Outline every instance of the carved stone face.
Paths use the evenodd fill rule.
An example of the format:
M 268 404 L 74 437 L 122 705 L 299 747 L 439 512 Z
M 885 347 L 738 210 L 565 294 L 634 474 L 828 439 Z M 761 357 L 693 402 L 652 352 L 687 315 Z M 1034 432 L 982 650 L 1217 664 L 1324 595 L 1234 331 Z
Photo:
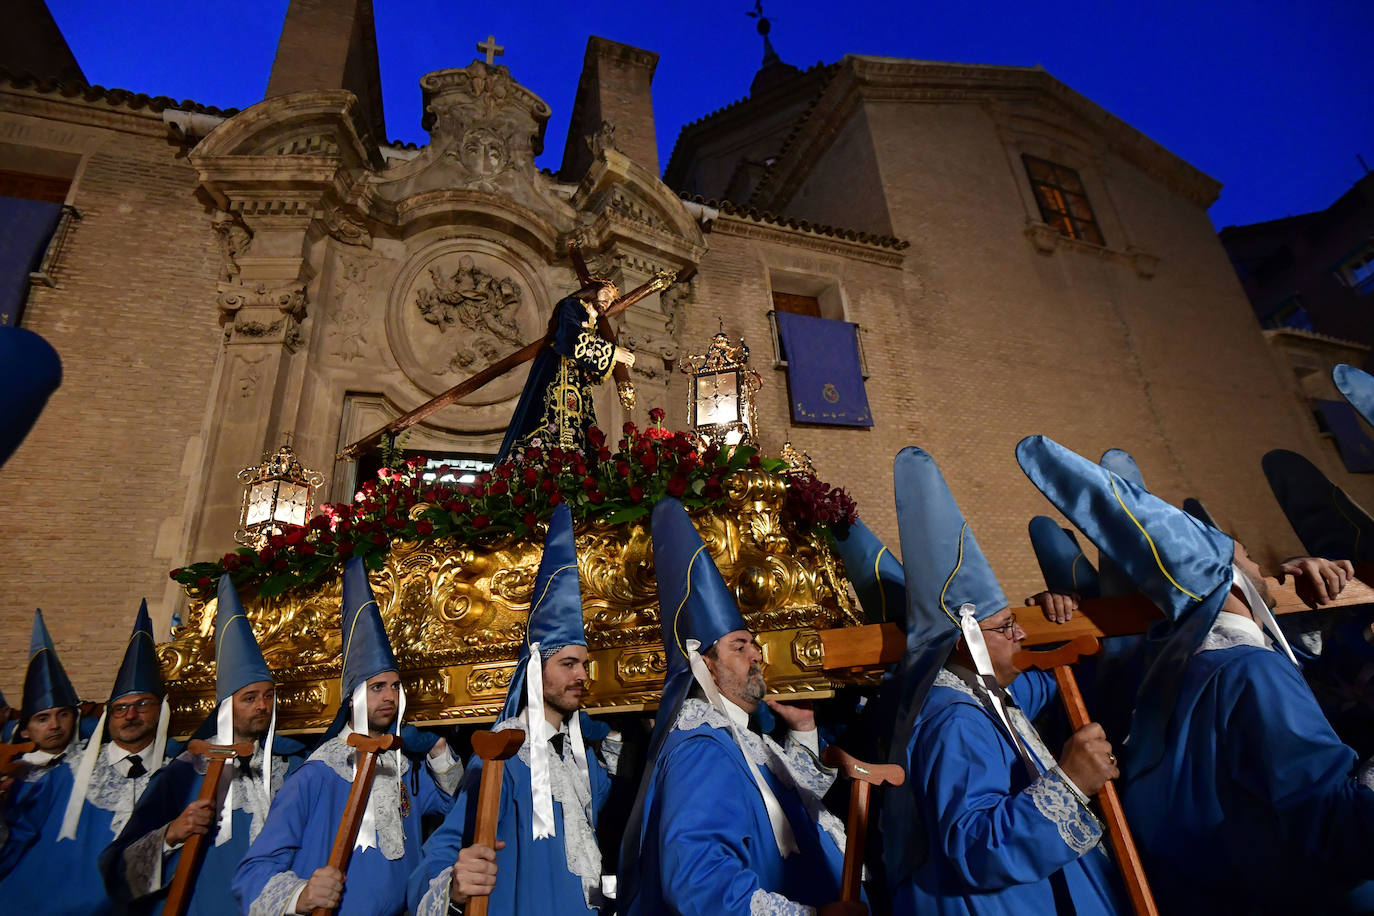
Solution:
M 510 155 L 506 141 L 500 135 L 489 129 L 480 127 L 469 130 L 463 137 L 461 153 L 461 160 L 474 174 L 485 177 L 494 176 L 506 170 L 510 165 Z

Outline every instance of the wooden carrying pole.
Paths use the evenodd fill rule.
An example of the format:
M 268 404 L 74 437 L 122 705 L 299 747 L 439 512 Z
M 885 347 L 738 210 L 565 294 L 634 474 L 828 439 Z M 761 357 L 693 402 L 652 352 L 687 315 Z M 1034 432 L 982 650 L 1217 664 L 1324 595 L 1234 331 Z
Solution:
M 851 781 L 851 792 L 849 813 L 846 829 L 846 843 L 842 871 L 840 900 L 844 903 L 862 905 L 860 897 L 865 843 L 867 837 L 869 804 L 872 787 L 884 785 L 900 786 L 905 782 L 906 774 L 902 767 L 894 764 L 876 765 L 861 762 L 834 745 L 829 745 L 822 754 L 821 759 L 827 766 L 841 769 Z
M 1062 642 L 1084 636 L 1100 638 L 1144 633 L 1149 625 L 1164 615 L 1142 594 L 1121 597 L 1083 600 L 1071 620 L 1062 624 L 1051 622 L 1037 612 L 1019 614 L 1018 621 L 1027 634 L 1023 647 Z M 822 630 L 823 668 L 832 673 L 878 669 L 899 661 L 906 646 L 905 636 L 895 622 Z M 1374 589 L 1367 583 L 1374 582 L 1374 564 L 1355 567 L 1356 575 L 1333 601 L 1318 605 L 1310 582 L 1305 578 L 1289 579 L 1282 585 L 1272 578 L 1265 580 L 1277 603 L 1272 612 L 1277 615 L 1374 603 Z
M 1158 910 L 1146 878 L 1141 860 L 1125 817 L 1124 810 L 1113 782 L 1109 779 L 1102 787 L 1097 796 L 1107 828 L 1112 849 L 1135 913 L 1139 916 L 1157 916 Z M 1014 657 L 1014 663 L 1019 670 L 1033 668 L 1052 671 L 1059 686 L 1061 699 L 1072 727 L 1076 730 L 1089 724 L 1090 718 L 1072 667 L 1081 657 L 1096 654 L 1099 648 L 1098 638 L 1091 636 L 1081 636 L 1054 650 L 1034 652 L 1019 652 Z
M 6 776 L 15 775 L 23 765 L 17 761 L 21 756 L 35 750 L 37 745 L 31 741 L 10 744 L 0 744 L 0 776 Z
M 473 845 L 483 845 L 494 849 L 499 816 L 500 798 L 505 760 L 516 754 L 525 741 L 525 732 L 516 728 L 497 732 L 487 731 L 475 733 L 472 737 L 473 750 L 483 762 L 474 823 Z M 488 916 L 489 896 L 476 896 L 469 899 L 464 910 L 466 916 Z
M 378 753 L 395 749 L 401 745 L 401 739 L 396 734 L 388 734 L 375 738 L 352 732 L 346 741 L 358 754 L 357 767 L 327 865 L 345 874 L 357 838 L 370 794 L 376 767 Z M 316 907 L 312 916 L 329 916 L 334 912 L 333 908 Z
M 193 834 L 186 841 L 182 848 L 178 863 L 163 910 L 164 916 L 184 916 L 193 894 L 196 881 L 211 834 Z M 253 742 L 241 741 L 231 745 L 213 745 L 201 739 L 195 739 L 188 743 L 188 752 L 208 758 L 206 771 L 198 800 L 215 800 L 221 796 L 217 795 L 222 773 L 226 763 L 240 757 L 251 758 L 253 753 Z M 215 805 L 211 830 L 219 817 Z

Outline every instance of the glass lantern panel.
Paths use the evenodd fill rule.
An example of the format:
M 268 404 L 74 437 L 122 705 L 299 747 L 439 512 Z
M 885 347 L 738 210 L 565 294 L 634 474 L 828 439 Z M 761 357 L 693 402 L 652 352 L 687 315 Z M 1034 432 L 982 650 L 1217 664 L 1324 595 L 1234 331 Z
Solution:
M 738 373 L 733 371 L 698 376 L 695 380 L 694 398 L 696 409 L 696 426 L 712 426 L 738 422 L 740 418 L 740 409 Z
M 244 519 L 244 526 L 251 526 L 270 521 L 274 496 L 276 491 L 277 481 L 268 481 L 251 484 L 247 497 L 248 504 Z
M 282 483 L 279 488 L 276 515 L 277 523 L 283 525 L 304 525 L 306 521 L 306 514 L 308 510 L 309 492 L 309 486 L 287 483 Z

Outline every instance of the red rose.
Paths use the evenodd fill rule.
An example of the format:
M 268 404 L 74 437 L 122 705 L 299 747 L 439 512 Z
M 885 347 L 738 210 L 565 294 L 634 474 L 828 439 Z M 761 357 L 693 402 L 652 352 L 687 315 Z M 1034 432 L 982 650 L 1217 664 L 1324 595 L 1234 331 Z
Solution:
M 460 484 L 456 487 L 456 491 L 461 495 L 467 496 L 473 494 L 473 487 L 467 484 Z
M 629 489 L 629 495 L 633 503 L 641 503 L 644 497 L 644 492 L 643 488 L 637 485 L 632 485 Z
M 637 432 L 637 426 L 631 421 L 627 421 L 622 427 L 624 435 L 627 437 L 634 437 Z
M 667 493 L 676 498 L 681 497 L 685 491 L 687 486 L 687 478 L 676 475 L 669 479 L 666 486 Z
M 509 479 L 513 473 L 513 467 L 508 463 L 503 463 L 495 467 L 493 473 L 498 477 L 502 479 Z
M 426 519 L 422 519 L 417 522 L 416 527 L 417 534 L 423 537 L 431 535 L 434 530 L 434 524 L 430 521 Z
M 370 535 L 370 539 L 373 544 L 380 546 L 384 545 L 388 543 L 388 537 L 384 534 L 379 532 L 374 534 Z
M 486 527 L 490 524 L 490 518 L 484 514 L 478 514 L 472 518 L 471 523 L 474 528 L 479 530 Z
M 259 560 L 264 564 L 272 562 L 275 558 L 277 552 L 275 548 L 269 546 L 261 549 L 258 553 Z
M 587 431 L 587 438 L 590 445 L 599 448 L 605 444 L 605 433 L 597 427 L 593 426 Z
M 551 506 L 556 506 L 560 504 L 564 501 L 561 492 L 555 492 L 551 494 L 549 501 Z
M 336 551 L 340 556 L 348 556 L 352 554 L 354 550 L 354 543 L 347 541 L 345 541 L 338 544 Z
M 335 536 L 331 531 L 321 531 L 318 537 L 318 543 L 327 546 L 333 544 L 335 540 Z
M 559 460 L 551 457 L 547 464 L 547 469 L 550 474 L 557 474 L 561 472 L 563 468 L 562 462 Z
M 532 512 L 526 512 L 523 518 L 524 525 L 529 528 L 533 529 L 537 522 L 537 516 Z
M 645 452 L 640 460 L 641 467 L 647 474 L 654 474 L 658 467 L 658 458 L 653 452 Z
M 286 571 L 289 567 L 289 563 L 287 559 L 283 557 L 276 560 L 273 565 L 273 569 L 276 571 Z
M 404 526 L 404 522 L 397 516 L 393 514 L 388 514 L 383 520 L 382 524 L 390 528 L 398 528 Z
M 329 527 L 331 521 L 328 513 L 316 515 L 310 520 L 307 527 L 312 530 L 319 531 Z
M 527 495 L 523 493 L 517 493 L 512 497 L 512 501 L 515 506 L 520 507 L 525 505 L 528 499 Z
M 273 534 L 268 539 L 268 545 L 273 548 L 279 548 L 285 545 L 286 541 L 285 536 L 281 534 Z
M 196 584 L 198 588 L 205 589 L 211 585 L 211 579 L 205 576 L 197 577 Z
M 760 467 L 760 460 L 758 455 L 754 454 L 749 458 L 748 466 L 752 469 L 756 469 Z
M 175 579 L 181 575 L 185 568 L 179 568 L 174 569 L 170 571 L 169 576 L 170 578 Z
M 596 490 L 597 486 L 597 482 L 595 478 L 591 476 L 586 476 L 582 481 L 583 489 L 589 492 Z
M 526 460 L 533 462 L 540 460 L 542 457 L 542 450 L 537 447 L 526 448 L 525 455 Z
M 303 542 L 305 533 L 305 529 L 298 527 L 294 527 L 285 534 L 284 541 L 286 545 L 295 546 Z
M 666 416 L 666 412 L 660 407 L 655 407 L 650 410 L 649 417 L 651 421 L 657 424 L 662 422 Z
M 298 552 L 303 556 L 313 556 L 316 552 L 316 546 L 308 542 L 301 545 Z
M 710 464 L 714 464 L 719 456 L 719 449 L 716 444 L 712 444 L 701 454 L 702 463 Z
M 561 459 L 565 457 L 565 452 L 559 447 L 552 447 L 549 453 L 551 459 Z
M 501 496 L 509 493 L 509 486 L 505 479 L 493 481 L 489 488 L 489 493 L 494 496 Z
M 546 493 L 551 493 L 555 491 L 556 487 L 555 481 L 551 478 L 546 478 L 541 482 L 540 487 L 541 490 Z
M 628 477 L 630 473 L 630 468 L 627 462 L 621 461 L 616 462 L 616 473 L 621 477 Z
M 605 462 L 610 460 L 612 454 L 609 449 L 602 447 L 597 452 L 596 456 L 598 461 Z
M 472 488 L 472 495 L 476 498 L 483 498 L 487 495 L 487 491 L 485 485 L 479 483 L 479 484 Z
M 533 486 L 537 483 L 539 476 L 538 472 L 532 468 L 528 468 L 524 471 L 523 478 L 524 484 L 527 486 Z
M 453 511 L 459 514 L 465 514 L 470 511 L 471 507 L 469 502 L 465 501 L 458 501 L 455 505 Z
M 354 521 L 348 517 L 340 519 L 336 530 L 340 533 L 349 533 L 354 527 Z
M 599 505 L 605 501 L 606 495 L 598 489 L 589 493 L 589 501 Z

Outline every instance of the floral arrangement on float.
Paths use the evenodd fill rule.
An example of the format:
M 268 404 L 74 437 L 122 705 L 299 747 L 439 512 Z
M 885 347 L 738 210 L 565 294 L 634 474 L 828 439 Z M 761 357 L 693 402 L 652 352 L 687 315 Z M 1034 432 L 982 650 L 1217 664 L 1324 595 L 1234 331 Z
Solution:
M 663 409 L 650 410 L 651 427 L 643 429 L 627 422 L 614 448 L 600 428 L 590 429 L 586 451 L 569 451 L 532 444 L 468 484 L 449 484 L 424 479 L 425 459 L 419 458 L 378 470 L 376 480 L 365 481 L 350 503 L 326 504 L 306 524 L 282 528 L 259 547 L 244 546 L 214 561 L 196 563 L 170 571 L 170 576 L 195 597 L 210 597 L 220 574 L 229 573 L 236 586 L 253 586 L 260 597 L 268 598 L 336 574 L 349 557 L 362 557 L 370 568 L 381 569 L 392 542 L 449 538 L 463 543 L 484 545 L 533 536 L 559 503 L 568 503 L 575 520 L 617 525 L 645 518 L 659 499 L 672 495 L 690 509 L 724 505 L 728 479 L 741 471 L 752 470 L 784 479 L 788 514 L 802 528 L 845 527 L 856 519 L 856 504 L 845 492 L 822 481 L 807 467 L 799 469 L 783 459 L 761 458 L 752 446 L 704 445 L 692 434 L 662 428 Z

